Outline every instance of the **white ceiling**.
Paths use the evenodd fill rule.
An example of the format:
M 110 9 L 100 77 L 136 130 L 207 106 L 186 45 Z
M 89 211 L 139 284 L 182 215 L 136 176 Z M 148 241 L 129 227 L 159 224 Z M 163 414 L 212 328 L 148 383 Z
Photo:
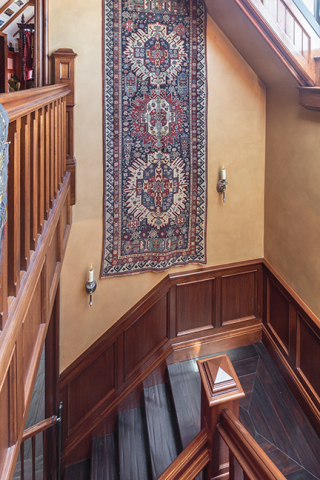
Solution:
M 21 23 L 21 15 L 16 16 L 18 17 L 6 27 L 6 23 L 8 23 L 12 17 L 24 7 L 28 0 L 12 0 L 12 2 L 8 8 L 13 12 L 10 16 L 5 13 L 7 9 L 2 13 L 0 15 L 0 28 L 2 29 L 3 33 L 7 34 L 7 43 L 11 42 L 14 47 L 19 35 L 15 35 L 18 30 L 17 23 Z M 31 19 L 34 14 L 34 6 L 29 6 L 22 12 L 25 16 L 25 21 L 27 22 Z M 8 0 L 0 0 L 0 8 L 7 3 Z M 30 22 L 33 23 L 33 20 Z

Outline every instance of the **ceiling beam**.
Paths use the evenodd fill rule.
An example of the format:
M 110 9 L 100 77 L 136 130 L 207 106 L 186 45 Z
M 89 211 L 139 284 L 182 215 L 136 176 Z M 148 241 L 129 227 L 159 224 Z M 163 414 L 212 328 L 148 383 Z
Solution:
M 4 24 L 0 29 L 0 31 L 4 31 L 16 18 L 20 16 L 25 9 L 29 6 L 30 6 L 28 1 L 24 6 L 19 9 L 9 20 L 9 21 Z
M 0 9 L 0 14 L 1 14 L 15 1 L 13 0 L 8 0 Z

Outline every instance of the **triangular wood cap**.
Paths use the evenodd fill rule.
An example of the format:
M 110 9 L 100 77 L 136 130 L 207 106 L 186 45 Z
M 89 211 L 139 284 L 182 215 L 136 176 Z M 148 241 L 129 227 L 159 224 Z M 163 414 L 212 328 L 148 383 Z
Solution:
M 207 396 L 209 404 L 212 405 L 244 396 L 243 390 L 228 355 L 224 354 L 214 357 L 198 360 L 198 365 L 201 377 Z

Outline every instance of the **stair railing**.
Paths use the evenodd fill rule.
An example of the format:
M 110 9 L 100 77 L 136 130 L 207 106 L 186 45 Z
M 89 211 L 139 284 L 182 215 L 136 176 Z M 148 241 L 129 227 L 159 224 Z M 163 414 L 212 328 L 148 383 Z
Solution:
M 31 452 L 32 456 L 31 473 L 31 479 L 34 480 L 36 477 L 36 436 L 42 433 L 43 449 L 43 478 L 47 478 L 47 459 L 46 455 L 47 435 L 51 429 L 52 440 L 51 445 L 55 447 L 58 442 L 58 450 L 56 456 L 56 450 L 49 453 L 53 454 L 53 463 L 54 467 L 57 467 L 57 472 L 56 476 L 57 480 L 60 480 L 61 476 L 61 425 L 63 404 L 60 401 L 59 408 L 59 416 L 54 415 L 32 426 L 24 431 L 23 434 L 20 447 L 20 479 L 24 480 L 25 476 L 24 465 L 24 460 L 25 442 L 31 439 Z M 30 478 L 30 472 L 27 477 Z M 56 431 L 58 429 L 58 435 Z M 52 428 L 56 426 L 57 428 Z
M 0 460 L 0 479 L 12 478 L 18 454 L 39 363 L 58 287 L 60 272 L 70 230 L 70 175 L 66 169 L 67 126 L 66 99 L 70 91 L 66 85 L 60 84 L 0 95 L 0 101 L 9 116 L 9 129 L 8 136 L 9 150 L 6 233 L 3 243 L 3 258 L 0 280 L 0 401 L 2 417 L 9 419 L 0 424 L 1 451 Z
M 230 409 L 226 408 L 221 413 L 221 421 L 217 428 L 219 433 L 229 449 L 229 480 L 272 480 L 285 480 L 284 476 L 278 469 L 244 427 Z
M 40 88 L 0 95 L 0 102 L 7 111 L 9 118 L 9 149 L 8 182 L 7 195 L 8 199 L 7 212 L 7 234 L 5 238 L 3 264 L 0 280 L 0 330 L 4 329 L 10 307 L 13 300 L 18 295 L 24 274 L 29 269 L 32 253 L 36 250 L 51 210 L 61 187 L 66 173 L 66 97 L 70 90 L 64 85 L 53 85 Z
M 228 355 L 223 355 L 199 360 L 198 365 L 202 381 L 201 388 L 201 431 L 168 468 L 163 473 L 157 480 L 192 480 L 203 470 L 205 480 L 223 479 L 236 480 L 286 480 L 283 475 L 251 436 L 239 420 L 239 399 L 245 395 Z

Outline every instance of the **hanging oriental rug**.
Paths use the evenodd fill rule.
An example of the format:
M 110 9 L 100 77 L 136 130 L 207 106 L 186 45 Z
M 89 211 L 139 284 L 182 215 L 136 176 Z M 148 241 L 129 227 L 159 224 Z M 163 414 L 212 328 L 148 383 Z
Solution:
M 104 66 L 105 216 L 102 276 L 110 276 L 148 271 L 160 271 L 173 266 L 191 263 L 206 263 L 205 231 L 206 227 L 206 158 L 207 144 L 206 31 L 206 11 L 202 0 L 104 0 Z

